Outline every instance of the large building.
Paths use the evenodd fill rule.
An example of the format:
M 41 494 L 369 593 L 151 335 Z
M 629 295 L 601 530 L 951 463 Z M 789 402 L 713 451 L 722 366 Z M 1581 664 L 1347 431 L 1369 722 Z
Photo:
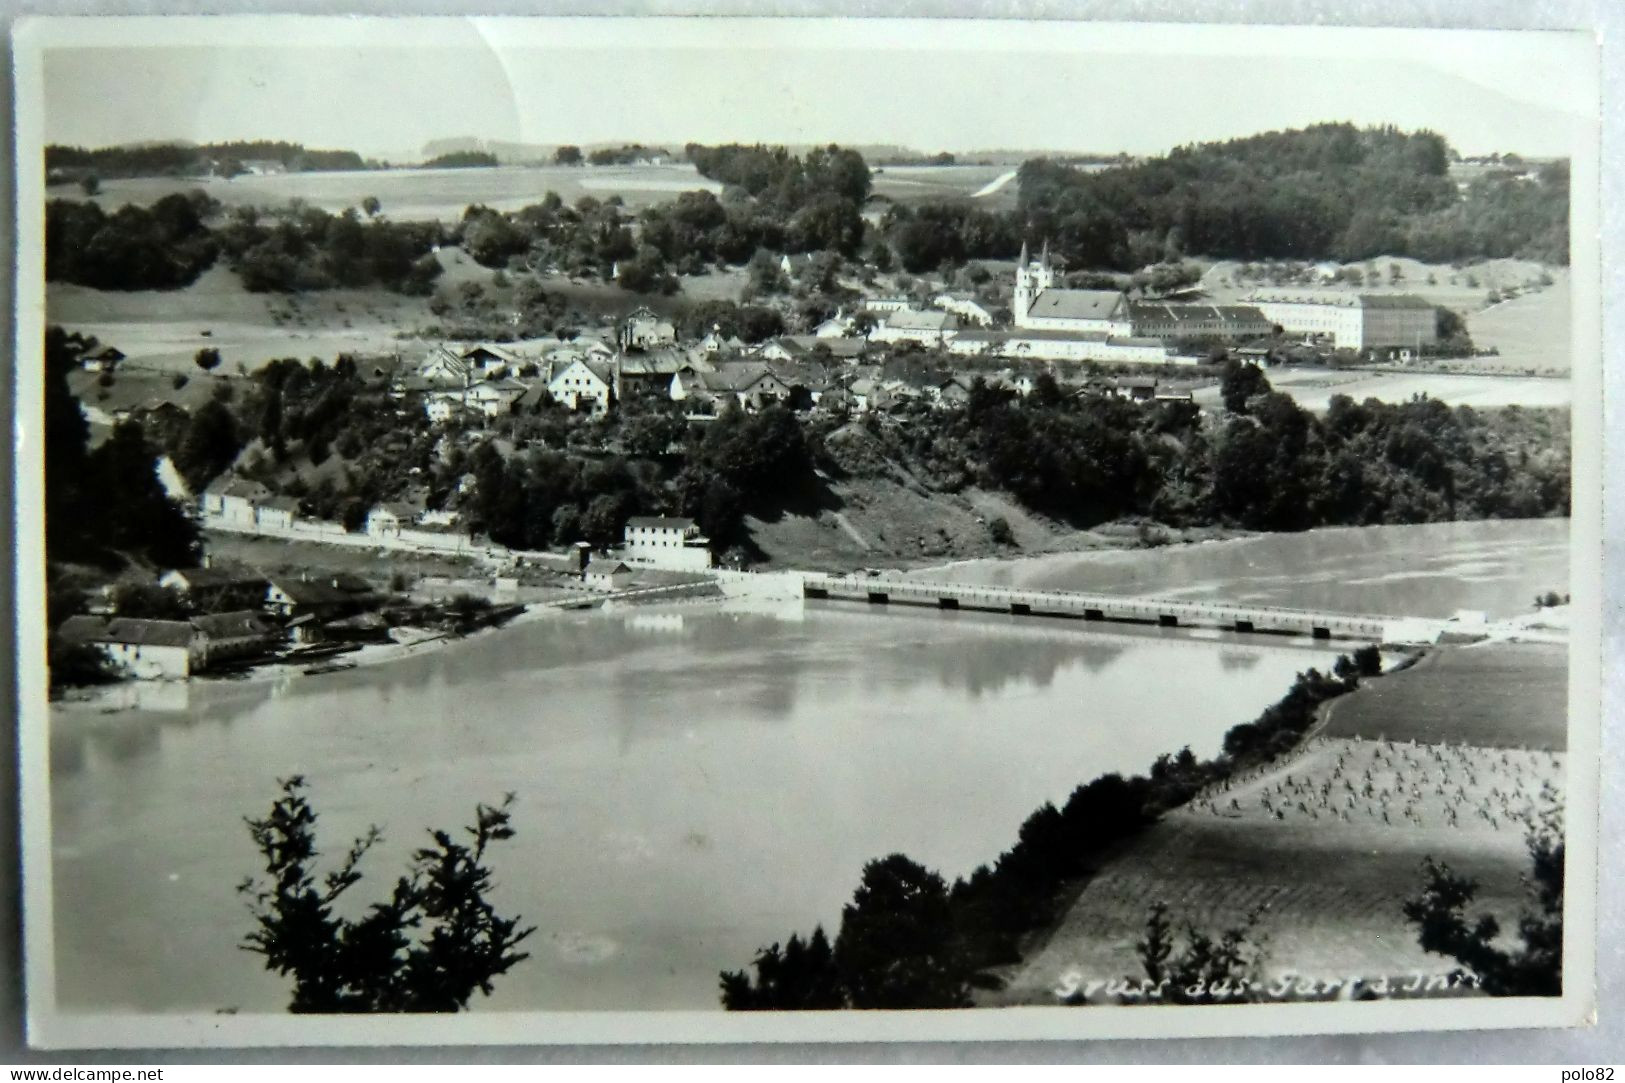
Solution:
M 711 567 L 713 562 L 708 539 L 701 535 L 697 524 L 692 519 L 676 517 L 631 517 L 626 524 L 623 545 L 617 556 L 628 563 L 675 570 L 698 571 Z
M 1200 338 L 1213 338 L 1231 341 L 1270 336 L 1276 325 L 1257 307 L 1249 305 L 1218 305 L 1154 302 L 1131 302 L 1128 309 L 1135 336 L 1165 340 Z
M 1376 295 L 1334 290 L 1258 290 L 1249 295 L 1245 300 L 1288 333 L 1326 341 L 1341 349 L 1415 349 L 1437 343 L 1436 307 L 1415 295 Z
M 1049 258 L 1047 244 L 1038 260 L 1029 260 L 1028 248 L 1024 244 L 1017 267 L 1012 306 L 1013 327 L 1023 330 L 1037 330 L 1131 336 L 1133 332 L 1126 296 L 1121 291 L 1066 289 L 1054 287 L 1055 273 Z

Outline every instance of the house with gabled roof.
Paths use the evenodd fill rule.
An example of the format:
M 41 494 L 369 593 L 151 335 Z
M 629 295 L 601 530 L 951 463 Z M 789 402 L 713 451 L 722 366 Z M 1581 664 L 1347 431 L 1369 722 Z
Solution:
M 258 524 L 258 507 L 274 495 L 270 489 L 259 482 L 228 473 L 215 478 L 205 489 L 199 501 L 201 515 L 221 524 L 255 528 Z
M 927 346 L 940 346 L 950 340 L 959 330 L 959 317 L 952 313 L 938 310 L 928 311 L 905 309 L 889 313 L 869 334 L 870 341 L 889 343 L 912 341 Z
M 548 390 L 554 400 L 571 410 L 598 415 L 606 414 L 615 403 L 615 376 L 612 364 L 601 361 L 577 359 L 558 371 L 548 383 Z

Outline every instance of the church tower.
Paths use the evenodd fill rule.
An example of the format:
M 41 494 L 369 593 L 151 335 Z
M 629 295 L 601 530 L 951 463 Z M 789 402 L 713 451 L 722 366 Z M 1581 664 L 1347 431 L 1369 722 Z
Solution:
M 1036 296 L 1053 285 L 1053 272 L 1050 266 L 1047 240 L 1042 250 L 1041 258 L 1037 261 L 1030 260 L 1028 245 L 1024 241 L 1017 266 L 1012 306 L 1013 325 L 1019 328 L 1027 326 L 1028 313 Z

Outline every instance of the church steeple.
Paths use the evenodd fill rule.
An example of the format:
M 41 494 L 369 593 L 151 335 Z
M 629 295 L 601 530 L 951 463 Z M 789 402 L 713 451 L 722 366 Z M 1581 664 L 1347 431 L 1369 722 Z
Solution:
M 1024 239 L 1023 242 L 1018 263 L 1018 268 L 1025 269 L 1028 265 L 1030 260 L 1028 244 Z
M 1047 237 L 1043 243 L 1040 260 L 1041 264 L 1047 271 L 1050 267 L 1049 243 Z

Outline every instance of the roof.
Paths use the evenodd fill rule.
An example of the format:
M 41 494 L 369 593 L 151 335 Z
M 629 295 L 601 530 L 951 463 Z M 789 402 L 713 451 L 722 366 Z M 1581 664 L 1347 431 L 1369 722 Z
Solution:
M 693 365 L 693 361 L 686 352 L 671 348 L 667 348 L 640 354 L 629 354 L 622 359 L 619 365 L 619 370 L 623 378 L 629 376 L 669 376 Z
M 190 622 L 139 618 L 118 618 L 106 619 L 89 616 L 76 616 L 68 619 L 59 629 L 59 634 L 70 641 L 112 643 L 146 646 L 190 647 L 195 634 L 193 626 Z
M 777 341 L 791 352 L 801 351 L 809 354 L 821 346 L 827 349 L 832 356 L 839 358 L 850 358 L 860 356 L 866 352 L 868 345 L 866 339 L 855 337 L 821 338 L 814 336 L 783 336 Z
M 261 483 L 229 474 L 219 476 L 205 488 L 205 494 L 236 497 L 249 500 L 262 501 L 272 497 L 272 491 Z
M 1101 320 L 1109 318 L 1124 301 L 1124 295 L 1118 291 L 1067 289 L 1047 289 L 1040 292 L 1032 301 L 1028 309 L 1028 316 L 1046 318 L 1097 319 Z
M 195 616 L 189 621 L 193 627 L 207 635 L 225 637 L 268 634 L 271 629 L 255 611 L 244 610 L 224 613 Z
M 1130 317 L 1136 322 L 1144 320 L 1162 320 L 1176 322 L 1207 322 L 1217 320 L 1263 323 L 1270 322 L 1256 306 L 1244 305 L 1212 305 L 1178 304 L 1155 302 L 1130 302 Z
M 1348 308 L 1355 307 L 1389 309 L 1434 309 L 1433 305 L 1421 297 L 1411 294 L 1379 294 L 1357 293 L 1341 290 L 1255 290 L 1243 299 L 1253 303 L 1321 305 Z
M 166 574 L 182 578 L 189 589 L 206 589 L 235 586 L 262 585 L 266 582 L 264 575 L 251 569 L 224 567 L 211 567 L 189 568 L 174 569 Z
M 299 500 L 293 497 L 285 496 L 273 496 L 258 502 L 261 507 L 287 511 L 291 513 L 298 512 L 300 505 Z
M 608 387 L 612 385 L 614 372 L 612 364 L 606 362 L 577 358 L 569 365 L 555 373 L 549 383 L 556 382 L 569 369 L 578 366 L 587 370 Z
M 780 380 L 765 364 L 760 362 L 742 362 L 718 366 L 715 372 L 696 372 L 693 377 L 698 384 L 708 390 L 738 392 L 747 390 L 765 379 Z
M 350 593 L 333 585 L 328 581 L 302 579 L 287 577 L 271 579 L 270 586 L 279 590 L 295 605 L 319 605 L 343 603 L 350 601 Z
M 661 517 L 635 516 L 628 519 L 627 527 L 651 529 L 666 529 L 687 530 L 695 528 L 696 524 L 694 520 L 686 517 Z
M 943 331 L 956 329 L 958 325 L 958 318 L 954 313 L 938 310 L 927 311 L 904 309 L 887 314 L 883 326 L 890 330 L 920 330 Z
M 620 561 L 594 560 L 586 568 L 586 574 L 617 574 L 633 570 L 625 563 Z
M 1435 306 L 1419 296 L 1410 294 L 1387 295 L 1359 294 L 1361 304 L 1367 308 L 1404 309 L 1433 309 Z

